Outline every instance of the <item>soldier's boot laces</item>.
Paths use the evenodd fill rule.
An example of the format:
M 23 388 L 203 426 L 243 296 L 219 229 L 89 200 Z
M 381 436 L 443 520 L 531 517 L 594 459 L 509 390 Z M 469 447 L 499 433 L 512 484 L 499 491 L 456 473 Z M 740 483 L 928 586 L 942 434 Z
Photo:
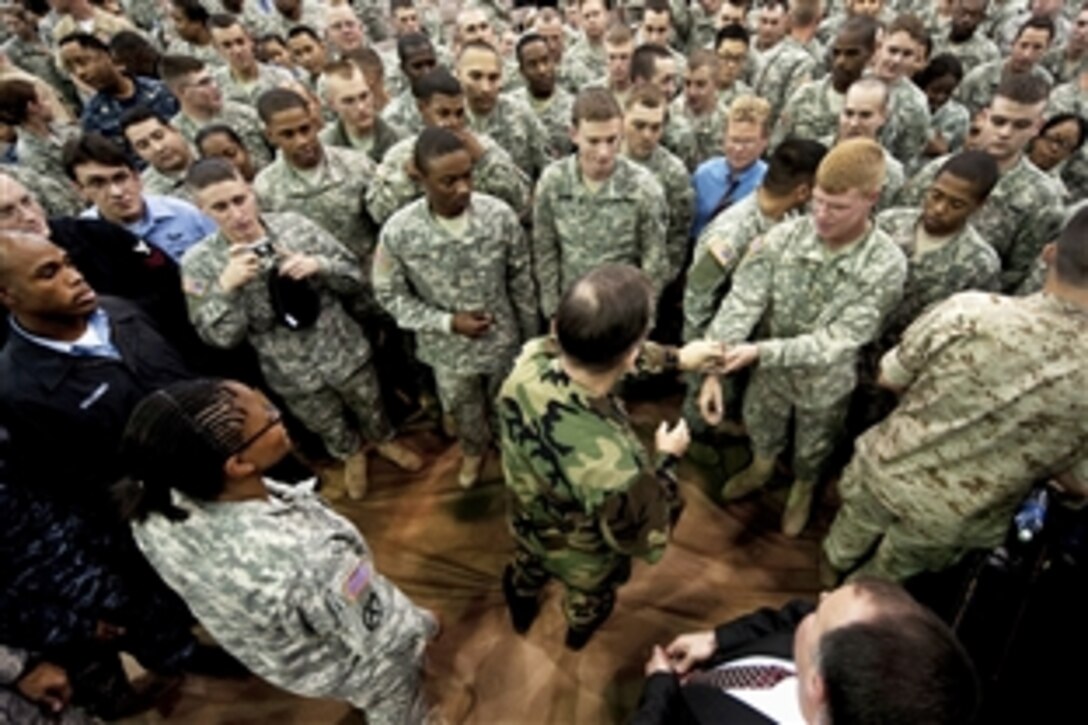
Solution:
M 466 453 L 463 457 L 458 477 L 458 482 L 461 487 L 467 489 L 475 485 L 479 479 L 483 465 L 484 455 L 467 455 Z
M 376 452 L 383 458 L 393 463 L 403 470 L 410 472 L 418 472 L 423 466 L 423 460 L 418 454 L 406 446 L 396 441 L 387 441 L 376 445 Z
M 782 533 L 791 538 L 796 537 L 803 531 L 809 519 L 814 491 L 816 484 L 816 480 L 805 480 L 797 479 L 791 486 L 786 507 L 782 517 Z
M 349 497 L 354 500 L 362 499 L 366 495 L 368 487 L 368 465 L 367 456 L 365 450 L 359 450 L 344 462 L 344 486 Z
M 529 630 L 539 611 L 539 602 L 537 597 L 520 596 L 515 589 L 513 582 L 513 567 L 507 566 L 504 572 L 502 583 L 504 597 L 511 616 L 513 628 L 519 634 L 524 634 Z
M 723 487 L 721 494 L 724 501 L 729 502 L 739 499 L 751 493 L 764 486 L 771 478 L 775 469 L 775 458 L 763 458 L 756 456 L 748 467 L 728 480 Z

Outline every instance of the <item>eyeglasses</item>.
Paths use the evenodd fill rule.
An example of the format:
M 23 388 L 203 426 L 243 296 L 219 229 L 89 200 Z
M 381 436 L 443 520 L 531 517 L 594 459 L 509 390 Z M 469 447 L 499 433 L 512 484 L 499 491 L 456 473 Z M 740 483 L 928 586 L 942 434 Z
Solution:
M 269 405 L 269 420 L 256 432 L 231 451 L 231 456 L 236 455 L 242 452 L 254 444 L 263 436 L 282 422 L 282 415 L 278 409 Z

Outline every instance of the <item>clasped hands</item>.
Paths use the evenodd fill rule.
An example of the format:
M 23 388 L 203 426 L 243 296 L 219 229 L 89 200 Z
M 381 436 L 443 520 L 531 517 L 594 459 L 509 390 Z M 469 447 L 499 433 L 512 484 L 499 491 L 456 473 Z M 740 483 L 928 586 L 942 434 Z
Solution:
M 686 634 L 677 637 L 665 647 L 655 645 L 643 671 L 647 677 L 657 673 L 672 673 L 680 677 L 682 681 L 700 664 L 705 662 L 713 656 L 717 648 L 717 640 L 713 630 Z
M 256 278 L 262 268 L 262 257 L 247 245 L 233 246 L 229 251 L 230 258 L 219 278 L 220 287 L 227 292 L 240 288 Z M 307 279 L 322 270 L 322 258 L 274 247 L 275 254 L 278 260 L 278 274 L 297 280 Z
M 680 353 L 682 369 L 699 371 L 706 375 L 702 383 L 698 399 L 700 414 L 709 425 L 716 426 L 721 422 L 724 414 L 722 385 L 718 376 L 731 374 L 747 367 L 759 360 L 759 346 L 750 342 L 728 347 L 725 343 L 703 340 L 690 343 L 683 348 Z M 685 363 L 685 354 L 689 359 L 689 363 Z

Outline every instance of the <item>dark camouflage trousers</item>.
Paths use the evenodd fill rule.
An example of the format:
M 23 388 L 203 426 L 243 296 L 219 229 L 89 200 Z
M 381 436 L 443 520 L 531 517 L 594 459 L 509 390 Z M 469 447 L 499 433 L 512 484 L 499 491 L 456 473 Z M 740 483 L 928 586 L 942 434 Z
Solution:
M 368 442 L 383 442 L 392 438 L 394 432 L 386 414 L 382 399 L 379 381 L 372 363 L 369 362 L 340 384 L 326 387 L 311 393 L 281 393 L 290 411 L 310 430 L 320 436 L 329 453 L 342 461 L 357 452 L 361 443 L 359 431 Z
M 551 578 L 559 580 L 565 587 L 562 609 L 569 626 L 574 629 L 586 629 L 605 619 L 614 607 L 617 588 L 628 580 L 631 569 L 630 558 L 612 551 L 586 552 L 568 548 L 547 551 L 518 540 L 513 562 L 513 586 L 518 596 L 537 597 Z

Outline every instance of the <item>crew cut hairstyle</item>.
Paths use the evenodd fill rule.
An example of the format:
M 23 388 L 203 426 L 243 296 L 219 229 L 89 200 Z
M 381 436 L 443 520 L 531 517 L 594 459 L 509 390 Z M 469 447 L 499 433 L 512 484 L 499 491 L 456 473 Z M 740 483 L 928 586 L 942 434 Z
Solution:
M 18 126 L 26 122 L 28 115 L 28 105 L 38 100 L 37 90 L 33 83 L 21 78 L 9 78 L 0 81 L 0 122 L 10 125 Z
M 188 76 L 201 71 L 205 69 L 206 65 L 203 61 L 191 56 L 176 54 L 164 54 L 159 61 L 159 75 L 162 81 L 168 85 L 175 86 Z
M 257 112 L 263 124 L 269 125 L 276 114 L 289 110 L 300 108 L 306 112 L 310 110 L 306 100 L 299 94 L 291 89 L 283 88 L 271 88 L 260 95 L 257 102 Z
M 634 347 L 644 339 L 654 318 L 653 289 L 645 273 L 632 266 L 609 263 L 597 267 L 576 280 L 566 291 L 560 301 L 555 317 L 555 333 L 560 349 L 577 364 L 592 372 L 601 373 L 612 371 Z
M 248 37 L 250 35 L 248 30 L 246 30 L 240 19 L 234 15 L 226 13 L 213 13 L 209 19 L 209 27 L 213 29 L 228 29 L 236 25 L 242 27 Z
M 121 504 L 122 514 L 126 519 L 142 519 L 155 512 L 173 521 L 185 520 L 187 513 L 173 504 L 170 491 L 177 491 L 197 500 L 212 501 L 222 493 L 225 483 L 224 464 L 245 444 L 244 431 L 246 415 L 238 400 L 238 391 L 235 385 L 223 380 L 198 379 L 176 383 L 155 392 L 140 402 L 132 412 L 122 437 L 121 456 L 128 479 L 115 486 L 115 495 Z
M 664 48 L 656 45 L 643 44 L 634 49 L 631 59 L 629 73 L 630 80 L 634 83 L 652 81 L 658 61 L 671 58 L 670 52 Z
M 1012 73 L 1002 78 L 994 94 L 995 98 L 1000 96 L 1020 105 L 1033 105 L 1045 103 L 1049 97 L 1050 85 L 1044 80 L 1036 77 L 1029 73 Z
M 428 49 L 434 52 L 434 47 L 429 37 L 420 32 L 406 34 L 397 39 L 396 50 L 399 61 L 403 64 L 409 54 L 419 49 Z
M 791 192 L 802 184 L 814 185 L 816 172 L 828 150 L 824 144 L 814 140 L 789 137 L 781 142 L 770 156 L 767 171 L 762 182 L 763 187 L 771 194 L 781 196 Z
M 939 169 L 937 176 L 947 173 L 959 179 L 967 181 L 971 184 L 976 201 L 980 203 L 985 201 L 1000 178 L 1000 172 L 996 161 L 988 154 L 980 150 L 967 150 L 950 157 Z
M 602 87 L 589 87 L 579 93 L 574 102 L 572 109 L 572 125 L 577 128 L 581 121 L 596 122 L 603 122 L 622 117 L 622 112 L 612 93 Z
M 719 29 L 716 35 L 714 45 L 715 49 L 719 48 L 722 43 L 729 40 L 739 41 L 748 46 L 750 45 L 750 33 L 741 25 L 734 23 L 730 23 Z
M 1081 289 L 1088 289 L 1088 208 L 1084 208 L 1074 215 L 1065 226 L 1056 243 L 1055 266 L 1055 273 L 1062 282 Z
M 1014 42 L 1020 39 L 1024 32 L 1030 29 L 1036 29 L 1045 31 L 1048 35 L 1048 44 L 1052 44 L 1055 38 L 1056 30 L 1054 21 L 1050 17 L 1039 15 L 1033 15 L 1018 28 L 1014 37 Z
M 461 138 L 448 129 L 437 127 L 427 127 L 418 135 L 413 152 L 413 161 L 419 172 L 426 174 L 432 160 L 467 149 Z
M 196 22 L 206 26 L 210 17 L 210 14 L 199 0 L 171 0 L 171 5 L 179 10 L 184 17 L 191 22 Z
M 880 27 L 879 22 L 872 17 L 860 15 L 855 15 L 847 18 L 840 27 L 835 37 L 849 36 L 858 38 L 870 53 L 875 51 Z
M 71 180 L 76 181 L 76 167 L 90 163 L 96 163 L 106 166 L 121 166 L 137 172 L 133 162 L 118 143 L 96 132 L 82 134 L 69 140 L 64 146 L 62 152 L 62 162 L 65 173 Z
M 518 63 L 522 63 L 523 50 L 530 44 L 536 42 L 547 44 L 546 38 L 533 30 L 522 35 L 518 40 L 515 47 L 515 57 Z
M 185 184 L 194 192 L 198 192 L 215 184 L 242 179 L 240 174 L 232 163 L 228 159 L 217 157 L 208 157 L 196 161 L 189 169 L 185 178 Z
M 93 34 L 81 32 L 75 32 L 66 35 L 58 41 L 58 48 L 71 43 L 75 43 L 85 50 L 93 50 L 109 54 L 109 46 Z
M 915 75 L 912 79 L 916 86 L 923 90 L 932 82 L 947 75 L 951 75 L 956 81 L 957 86 L 964 76 L 963 65 L 957 57 L 949 53 L 941 53 L 932 57 L 927 65 Z
M 438 66 L 415 80 L 412 85 L 412 96 L 419 101 L 426 101 L 437 95 L 454 97 L 463 95 L 463 90 L 460 82 L 449 70 L 442 66 Z

